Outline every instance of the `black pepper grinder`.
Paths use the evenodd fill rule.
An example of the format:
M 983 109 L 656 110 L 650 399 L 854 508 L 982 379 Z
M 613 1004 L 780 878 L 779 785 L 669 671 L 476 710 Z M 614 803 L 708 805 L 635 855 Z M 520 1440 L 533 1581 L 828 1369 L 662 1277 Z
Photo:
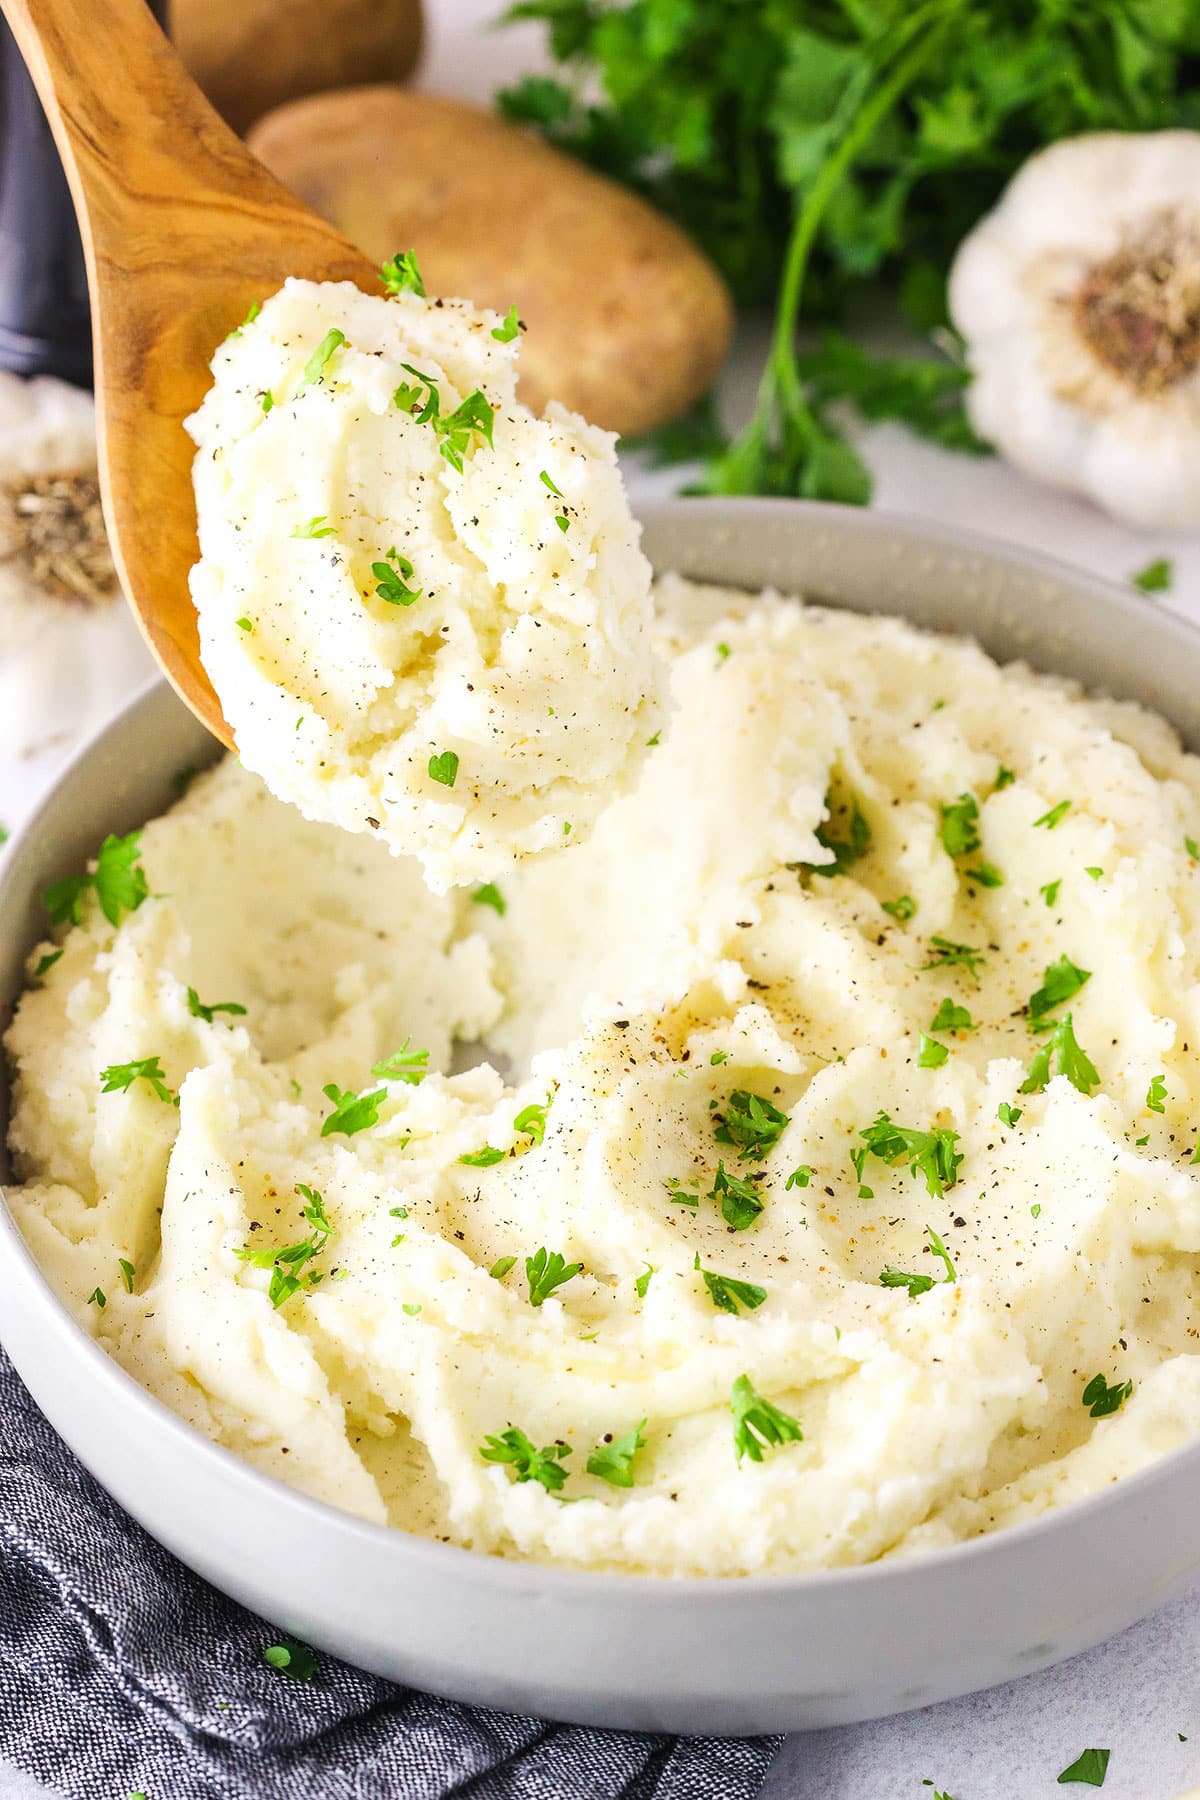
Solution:
M 68 185 L 42 107 L 6 22 L 0 17 L 0 317 L 0 368 L 23 375 L 52 374 L 80 386 L 92 385 L 92 351 L 89 306 L 84 259 Z M 169 0 L 150 0 L 152 12 L 163 24 Z

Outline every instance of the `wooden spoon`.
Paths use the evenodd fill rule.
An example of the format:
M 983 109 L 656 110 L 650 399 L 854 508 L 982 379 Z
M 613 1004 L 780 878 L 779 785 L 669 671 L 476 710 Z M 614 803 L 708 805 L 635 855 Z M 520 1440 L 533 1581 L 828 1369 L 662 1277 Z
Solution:
M 191 80 L 143 0 L 0 0 L 0 4 L 28 65 L 65 165 L 85 249 L 92 309 L 100 480 L 105 518 L 120 581 L 156 659 L 183 700 L 228 747 L 234 742 L 203 666 L 187 575 L 198 554 L 191 467 L 195 447 L 181 426 L 210 386 L 209 360 L 220 341 L 290 274 L 317 280 L 351 280 L 370 291 L 380 291 L 378 271 L 359 251 L 277 182 L 230 131 Z

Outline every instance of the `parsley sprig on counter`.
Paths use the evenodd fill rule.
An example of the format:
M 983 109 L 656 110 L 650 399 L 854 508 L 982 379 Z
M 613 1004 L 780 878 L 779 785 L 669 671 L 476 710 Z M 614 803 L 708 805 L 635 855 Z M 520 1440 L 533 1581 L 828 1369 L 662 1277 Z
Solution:
M 136 911 L 148 896 L 149 890 L 146 876 L 140 860 L 141 830 L 136 830 L 121 838 L 110 833 L 104 840 L 98 853 L 94 872 L 65 877 L 51 884 L 44 892 L 44 904 L 52 925 L 82 923 L 84 896 L 93 892 L 105 918 L 115 927 L 119 924 L 123 914 Z

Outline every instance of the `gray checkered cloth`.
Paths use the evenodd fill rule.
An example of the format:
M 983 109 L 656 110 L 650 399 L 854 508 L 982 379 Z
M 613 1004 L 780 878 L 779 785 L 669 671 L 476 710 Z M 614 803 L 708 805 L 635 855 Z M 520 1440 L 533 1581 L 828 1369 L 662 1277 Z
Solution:
M 138 1790 L 153 1800 L 536 1800 L 752 1800 L 779 1740 L 689 1739 L 570 1727 L 448 1702 L 377 1679 L 321 1655 L 312 1683 L 302 1684 L 264 1664 L 262 1651 L 279 1633 L 205 1584 L 147 1536 L 90 1477 L 45 1421 L 5 1357 L 0 1358 L 0 1754 L 71 1800 L 121 1800 Z

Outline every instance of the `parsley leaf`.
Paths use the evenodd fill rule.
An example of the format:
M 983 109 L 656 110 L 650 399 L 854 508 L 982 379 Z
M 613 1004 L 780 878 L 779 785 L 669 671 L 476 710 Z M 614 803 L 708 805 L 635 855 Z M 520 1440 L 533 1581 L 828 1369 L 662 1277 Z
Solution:
M 800 1165 L 788 1175 L 785 1185 L 785 1191 L 790 1191 L 793 1187 L 800 1188 L 808 1188 L 813 1172 L 812 1165 Z
M 1089 1410 L 1092 1419 L 1106 1417 L 1116 1413 L 1133 1392 L 1132 1380 L 1109 1386 L 1101 1373 L 1091 1379 L 1083 1390 L 1082 1402 Z
M 867 1151 L 891 1166 L 907 1161 L 911 1175 L 924 1177 L 927 1191 L 931 1196 L 940 1197 L 957 1182 L 959 1168 L 965 1158 L 954 1149 L 959 1139 L 956 1132 L 941 1128 L 927 1131 L 896 1125 L 882 1109 L 874 1122 L 859 1133 Z
M 459 756 L 453 751 L 445 751 L 431 756 L 428 763 L 428 773 L 433 781 L 452 789 L 456 782 L 459 766 Z
M 325 1249 L 333 1229 L 326 1212 L 322 1194 L 305 1184 L 299 1184 L 297 1190 L 306 1203 L 302 1209 L 302 1217 L 314 1228 L 304 1239 L 286 1246 L 257 1246 L 248 1244 L 236 1249 L 235 1255 L 250 1266 L 272 1270 L 268 1293 L 272 1307 L 277 1309 L 305 1286 L 314 1287 L 323 1277 L 309 1273 L 306 1279 L 300 1272 Z
M 766 1301 L 767 1293 L 765 1289 L 753 1283 L 721 1275 L 702 1267 L 697 1252 L 693 1268 L 700 1273 L 715 1307 L 736 1316 L 741 1306 L 754 1311 Z
M 1043 978 L 1043 984 L 1031 997 L 1029 1003 L 1029 1024 L 1031 1030 L 1039 1031 L 1047 1028 L 1049 1014 L 1076 995 L 1091 977 L 1091 972 L 1075 965 L 1064 952 L 1055 963 L 1046 967 Z
M 718 1142 L 737 1147 L 742 1161 L 763 1159 L 779 1140 L 788 1122 L 788 1115 L 765 1097 L 743 1089 L 736 1089 L 731 1092 L 722 1112 L 716 1113 L 717 1127 L 714 1135 Z
M 1166 1083 L 1165 1075 L 1159 1074 L 1151 1078 L 1146 1098 L 1145 1105 L 1147 1110 L 1161 1115 L 1165 1113 Z
M 60 948 L 45 953 L 40 957 L 32 973 L 32 980 L 41 981 L 52 967 L 60 960 L 64 953 L 64 949 Z
M 1007 786 L 1015 782 L 1017 778 L 1013 770 L 1001 764 L 998 768 L 993 783 L 993 791 L 998 792 Z
M 278 1644 L 267 1646 L 263 1652 L 264 1661 L 278 1671 L 294 1680 L 307 1683 L 313 1679 L 317 1668 L 317 1660 L 312 1650 L 289 1637 Z
M 419 297 L 425 297 L 426 292 L 413 250 L 397 253 L 381 265 L 380 274 L 387 294 L 394 295 L 408 291 Z
M 161 1100 L 173 1105 L 178 1105 L 177 1097 L 166 1084 L 158 1055 L 117 1065 L 110 1065 L 101 1071 L 101 1092 L 106 1094 L 130 1089 L 135 1081 L 142 1080 L 148 1083 Z
M 947 1047 L 925 1033 L 921 1033 L 919 1040 L 918 1066 L 922 1068 L 934 1068 L 942 1066 L 948 1059 L 950 1053 Z
M 332 1103 L 334 1110 L 323 1123 L 320 1136 L 324 1137 L 336 1133 L 351 1135 L 377 1125 L 380 1104 L 388 1095 L 385 1087 L 360 1096 L 351 1090 L 341 1090 L 333 1083 L 324 1086 L 323 1093 Z
M 476 903 L 490 907 L 501 917 L 505 915 L 507 908 L 507 904 L 499 888 L 495 883 L 490 882 L 482 885 L 474 893 L 472 897 Z
M 551 1495 L 558 1496 L 566 1481 L 566 1472 L 560 1465 L 572 1452 L 561 1440 L 538 1450 L 525 1433 L 518 1428 L 510 1426 L 500 1434 L 488 1435 L 480 1449 L 480 1455 L 486 1461 L 509 1465 L 517 1482 L 538 1481 Z
M 88 1297 L 86 1304 L 95 1304 L 99 1310 L 105 1310 L 107 1303 L 105 1292 L 97 1286 Z
M 581 1262 L 567 1264 L 560 1252 L 549 1253 L 543 1246 L 532 1256 L 527 1256 L 525 1262 L 526 1275 L 529 1285 L 529 1301 L 531 1306 L 538 1307 L 560 1287 L 564 1285 L 582 1272 L 583 1266 Z
M 1200 847 L 1192 836 L 1189 835 L 1184 837 L 1185 850 L 1191 860 L 1196 861 L 1200 861 Z
M 1052 907 L 1056 901 L 1061 885 L 1061 877 L 1046 884 L 1039 888 L 1039 893 L 1044 899 L 1047 906 Z
M 1129 578 L 1132 585 L 1146 593 L 1169 591 L 1173 585 L 1174 565 L 1170 559 L 1160 558 L 1152 561 Z
M 748 1374 L 742 1374 L 734 1382 L 731 1394 L 731 1408 L 734 1426 L 734 1445 L 738 1464 L 746 1456 L 758 1464 L 762 1461 L 764 1448 L 778 1447 L 788 1441 L 802 1441 L 803 1435 L 799 1422 L 756 1392 Z
M 974 881 L 980 886 L 991 890 L 1005 885 L 1004 875 L 995 866 L 984 859 L 977 864 L 964 870 L 965 879 Z
M 82 921 L 82 900 L 87 891 L 94 891 L 104 917 L 115 927 L 124 913 L 137 910 L 150 893 L 140 859 L 141 829 L 122 837 L 106 835 L 97 856 L 95 870 L 87 874 L 67 877 L 50 885 L 45 891 L 44 902 L 51 923 L 57 925 L 69 922 L 78 926 Z
M 550 1101 L 542 1104 L 532 1103 L 523 1108 L 513 1119 L 513 1129 L 530 1136 L 537 1145 L 543 1143 L 545 1135 L 547 1115 Z
M 391 1057 L 372 1066 L 371 1072 L 376 1078 L 416 1086 L 420 1084 L 428 1073 L 429 1050 L 410 1049 L 410 1040 L 407 1036 L 402 1045 Z
M 490 1167 L 502 1161 L 506 1154 L 504 1150 L 485 1144 L 479 1151 L 461 1154 L 458 1160 L 461 1164 L 476 1167 Z
M 590 1453 L 586 1465 L 587 1473 L 596 1476 L 614 1486 L 628 1489 L 634 1486 L 633 1460 L 646 1441 L 642 1434 L 647 1422 L 644 1418 L 624 1436 L 615 1440 L 610 1438 L 603 1441 Z
M 1098 1072 L 1075 1038 L 1071 1013 L 1054 1026 L 1034 1057 L 1019 1091 L 1024 1094 L 1043 1091 L 1051 1077 L 1052 1066 L 1057 1063 L 1057 1073 L 1066 1077 L 1082 1093 L 1087 1094 L 1101 1081 Z
M 720 1200 L 722 1216 L 734 1230 L 744 1230 L 753 1224 L 764 1208 L 764 1202 L 751 1181 L 729 1174 L 725 1169 L 724 1162 L 720 1160 L 713 1185 L 706 1197 Z M 681 1191 L 672 1194 L 671 1198 L 690 1203 Z
M 933 1253 L 941 1259 L 947 1271 L 944 1281 L 948 1284 L 956 1283 L 957 1279 L 955 1267 L 948 1251 L 942 1239 L 933 1227 L 927 1226 L 926 1230 Z
M 336 529 L 328 524 L 326 515 L 315 515 L 303 525 L 294 529 L 291 535 L 293 539 L 320 539 L 336 535 Z
M 939 803 L 939 834 L 943 847 L 951 857 L 966 854 L 980 847 L 981 841 L 977 828 L 979 813 L 977 801 L 970 793 L 964 792 L 952 803 Z
M 344 332 L 337 328 L 331 328 L 325 335 L 306 361 L 303 371 L 301 385 L 320 382 L 324 379 L 331 359 L 337 350 L 347 342 Z
M 815 835 L 818 843 L 831 853 L 832 860 L 821 864 L 805 863 L 788 864 L 789 868 L 825 877 L 831 877 L 847 873 L 849 868 L 866 854 L 871 840 L 870 825 L 862 811 L 856 796 L 850 796 L 845 809 L 848 813 L 848 833 L 844 839 L 832 836 L 834 808 L 832 792 L 826 796 L 826 807 L 829 817 L 816 828 Z
M 246 1015 L 246 1008 L 238 1003 L 214 1003 L 206 1005 L 200 1001 L 197 990 L 189 985 L 187 989 L 187 1000 L 189 1015 L 213 1024 L 215 1013 L 223 1012 L 233 1015 Z
M 128 1260 L 124 1258 L 117 1258 L 123 1284 L 129 1294 L 133 1294 L 136 1272 L 134 1265 Z
M 925 1275 L 908 1273 L 888 1265 L 880 1274 L 880 1284 L 886 1287 L 907 1287 L 910 1298 L 918 1296 L 932 1289 L 936 1284 L 933 1277 Z
M 421 588 L 413 588 L 408 585 L 414 574 L 414 565 L 393 546 L 385 554 L 385 559 L 372 562 L 371 571 L 376 580 L 375 594 L 386 603 L 406 607 L 412 605 L 425 591 Z
M 492 1279 L 502 1280 L 511 1270 L 515 1266 L 517 1259 L 516 1255 L 506 1255 L 497 1259 L 488 1272 Z
M 958 1005 L 948 995 L 942 1001 L 928 1028 L 930 1032 L 963 1030 L 972 1031 L 976 1026 L 969 1009 Z
M 943 969 L 952 966 L 964 966 L 973 978 L 978 979 L 978 969 L 986 960 L 985 953 L 971 946 L 957 943 L 935 934 L 930 941 L 931 959 L 920 966 L 923 971 Z
M 647 1263 L 645 1270 L 634 1281 L 635 1290 L 641 1300 L 645 1298 L 653 1275 L 658 1272 L 658 1266 Z
M 1084 1750 L 1076 1761 L 1063 1771 L 1057 1778 L 1057 1784 L 1079 1783 L 1099 1788 L 1103 1786 L 1111 1753 L 1109 1749 L 1088 1748 Z
M 491 336 L 500 343 L 507 343 L 517 337 L 521 327 L 515 304 L 510 306 L 501 326 L 491 329 Z
M 917 910 L 916 903 L 911 896 L 904 894 L 891 901 L 883 901 L 881 905 L 883 910 L 899 922 L 905 923 L 911 920 Z
M 493 448 L 494 410 L 480 390 L 475 390 L 463 400 L 453 412 L 443 418 L 439 417 L 433 421 L 439 440 L 439 453 L 457 472 L 462 473 L 465 458 L 477 448 L 479 442 L 486 442 L 489 448 Z
M 1010 1128 L 1015 1127 L 1022 1116 L 1022 1111 L 1007 1102 L 1000 1102 L 998 1109 L 998 1118 L 1001 1123 Z
M 1048 830 L 1053 830 L 1067 813 L 1071 806 L 1071 801 L 1067 799 L 1059 802 L 1040 817 L 1034 821 L 1034 827 L 1044 827 Z

